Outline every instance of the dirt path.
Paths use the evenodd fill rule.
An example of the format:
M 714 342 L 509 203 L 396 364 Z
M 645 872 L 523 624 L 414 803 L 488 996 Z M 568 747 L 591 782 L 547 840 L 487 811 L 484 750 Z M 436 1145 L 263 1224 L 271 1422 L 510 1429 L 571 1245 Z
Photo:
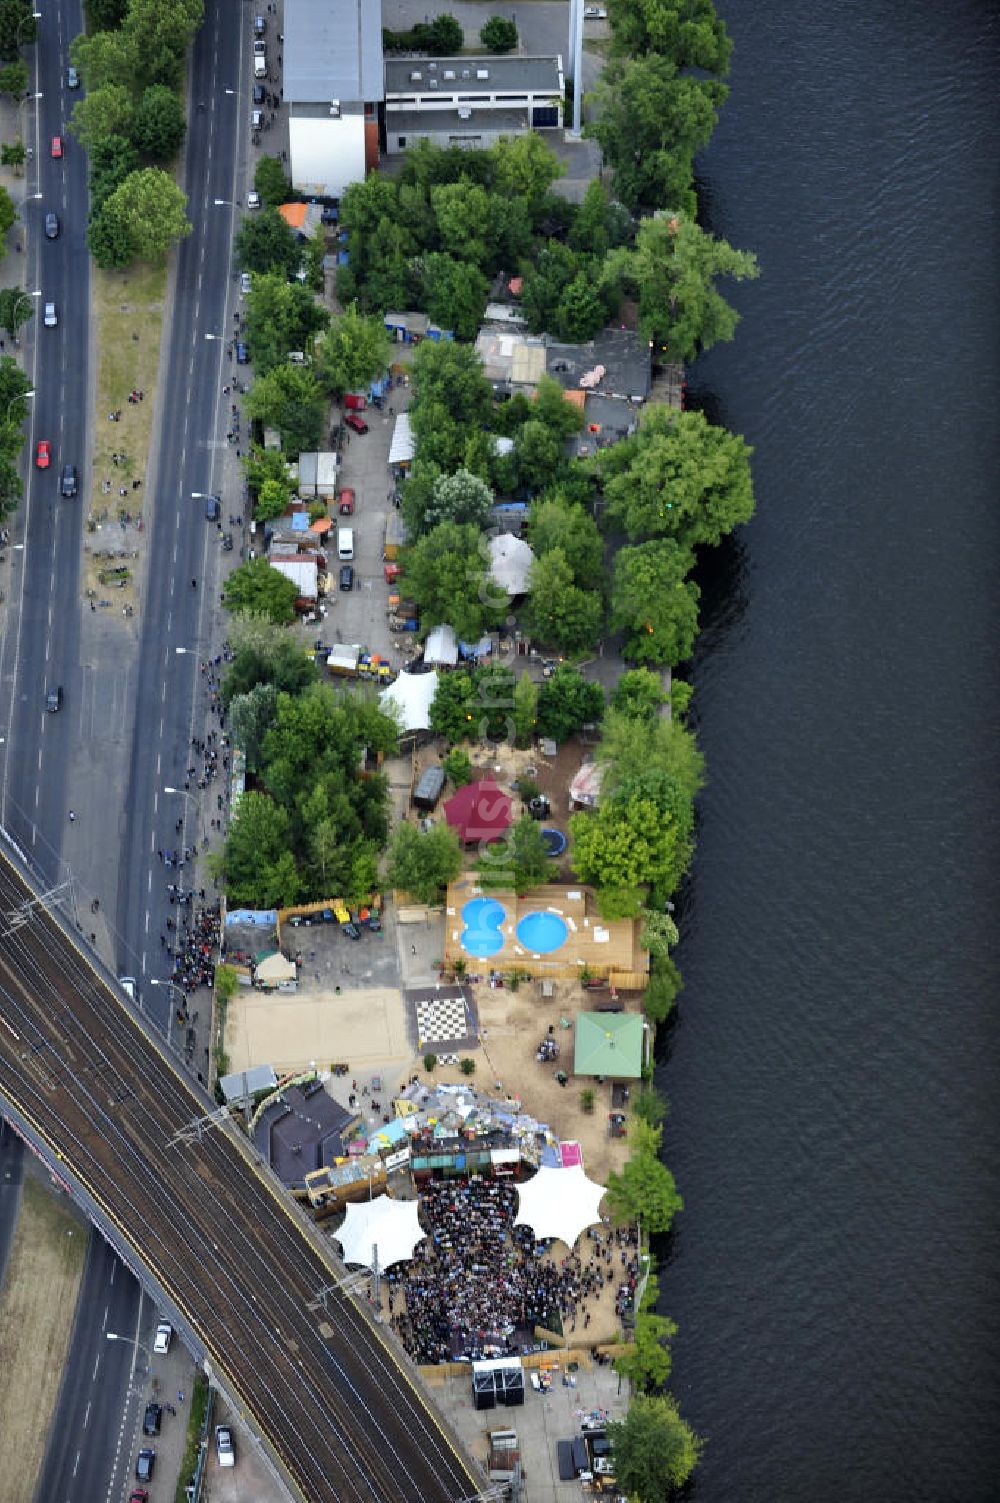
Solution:
M 59 1390 L 75 1312 L 87 1243 L 87 1232 L 65 1200 L 30 1175 L 25 1177 L 21 1209 L 0 1301 L 0 1441 L 0 1476 L 4 1503 L 31 1503 Z

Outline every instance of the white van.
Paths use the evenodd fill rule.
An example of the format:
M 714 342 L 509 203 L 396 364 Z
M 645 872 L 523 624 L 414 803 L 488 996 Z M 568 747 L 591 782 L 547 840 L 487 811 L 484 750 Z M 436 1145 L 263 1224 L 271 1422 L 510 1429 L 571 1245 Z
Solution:
M 354 533 L 352 528 L 338 528 L 338 558 L 342 561 L 351 561 L 354 557 Z

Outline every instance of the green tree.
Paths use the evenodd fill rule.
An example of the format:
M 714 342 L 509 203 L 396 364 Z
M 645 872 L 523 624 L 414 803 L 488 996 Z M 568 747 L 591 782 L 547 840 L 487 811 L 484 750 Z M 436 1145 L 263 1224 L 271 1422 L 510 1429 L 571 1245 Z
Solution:
M 489 290 L 489 283 L 484 273 L 475 265 L 444 253 L 432 252 L 423 258 L 421 264 L 423 288 L 422 303 L 431 319 L 442 328 L 452 331 L 461 339 L 473 340 L 481 323 Z
M 116 222 L 130 238 L 135 259 L 150 262 L 162 262 L 173 242 L 191 233 L 192 227 L 186 215 L 187 199 L 170 174 L 158 168 L 147 168 L 131 173 L 107 199 L 102 210 L 103 215 Z
M 615 61 L 605 71 L 593 97 L 595 113 L 584 132 L 598 141 L 606 162 L 613 170 L 616 195 L 630 208 L 668 204 L 694 214 L 697 204 L 692 183 L 694 154 L 709 141 L 728 91 L 724 83 L 679 72 L 675 64 L 661 54 Z
M 130 0 L 121 32 L 133 46 L 140 66 L 140 79 L 143 84 L 157 83 L 179 88 L 182 81 L 187 51 L 203 18 L 202 0 Z
M 20 288 L 3 288 L 0 292 L 0 325 L 12 339 L 16 336 L 19 330 L 34 314 L 34 301 Z
M 561 743 L 577 732 L 586 724 L 600 721 L 604 708 L 604 695 L 600 685 L 588 682 L 577 669 L 566 663 L 560 663 L 549 678 L 543 681 L 539 691 L 537 728 L 540 735 Z
M 161 164 L 170 162 L 176 155 L 184 138 L 186 127 L 183 101 L 174 90 L 161 84 L 154 84 L 145 89 L 139 101 L 132 130 L 132 137 L 138 149 L 148 161 Z
M 275 208 L 265 208 L 245 219 L 235 239 L 235 256 L 241 268 L 254 273 L 276 272 L 290 278 L 298 271 L 302 260 L 302 251 L 293 231 Z
M 278 156 L 263 155 L 259 159 L 254 170 L 254 188 L 258 193 L 264 206 L 277 208 L 288 200 L 292 190 L 290 181 Z
M 413 395 L 411 410 L 415 423 L 419 422 L 421 408 L 437 403 L 452 422 L 465 429 L 489 428 L 492 414 L 492 389 L 484 374 L 481 362 L 474 348 L 451 341 L 424 341 L 415 350 L 411 368 Z
M 637 1117 L 653 1128 L 660 1127 L 668 1114 L 669 1104 L 666 1097 L 652 1085 L 644 1085 L 640 1090 L 633 1104 L 633 1109 Z
M 270 521 L 284 514 L 289 505 L 291 495 L 290 486 L 276 479 L 270 478 L 263 482 L 258 492 L 254 512 L 255 519 L 262 522 Z
M 283 452 L 294 459 L 302 451 L 312 451 L 319 448 L 323 433 L 325 409 L 317 381 L 309 369 L 289 363 L 276 366 L 257 380 L 244 400 L 245 409 L 249 418 L 258 420 L 266 427 L 276 427 L 280 433 Z
M 274 568 L 263 558 L 257 558 L 242 564 L 228 576 L 223 589 L 223 603 L 227 609 L 237 612 L 261 616 L 276 624 L 288 624 L 294 619 L 297 590 L 295 584 Z
M 646 409 L 638 433 L 601 453 L 599 464 L 611 521 L 620 525 L 633 542 L 669 536 L 691 551 L 702 544 L 712 545 L 753 515 L 754 501 L 750 464 L 751 449 L 741 437 L 709 422 L 699 410 L 679 411 L 658 403 Z
M 33 13 L 33 5 L 27 0 L 3 0 L 0 4 L 0 60 L 13 61 L 19 57 L 19 48 L 33 43 L 38 33 Z
M 235 906 L 266 908 L 289 905 L 299 897 L 302 886 L 289 845 L 290 831 L 288 814 L 266 795 L 250 790 L 243 794 L 232 820 L 223 851 L 210 860 L 210 868 L 223 879 L 229 900 Z
M 428 24 L 421 26 L 421 40 L 427 51 L 436 56 L 450 56 L 461 52 L 464 42 L 464 32 L 459 22 L 451 14 L 443 13 L 438 15 Z
M 13 99 L 19 99 L 26 93 L 29 76 L 27 66 L 24 62 L 19 60 L 0 67 L 0 93 L 10 94 Z
M 9 166 L 14 169 L 15 175 L 21 175 L 26 159 L 26 148 L 23 141 L 16 140 L 0 145 L 0 165 Z
M 669 911 L 647 910 L 642 916 L 641 944 L 649 953 L 652 960 L 664 960 L 669 958 L 669 950 L 679 942 L 679 931 Z
M 568 243 L 571 249 L 577 253 L 603 258 L 612 247 L 612 217 L 610 201 L 606 190 L 599 179 L 594 179 L 589 185 L 580 204 L 568 236 Z
M 699 589 L 687 576 L 693 565 L 692 555 L 669 538 L 620 549 L 615 561 L 611 598 L 611 627 L 626 632 L 625 654 L 640 662 L 674 665 L 690 656 L 697 631 Z
M 604 788 L 611 793 L 628 787 L 654 773 L 681 789 L 688 800 L 692 800 L 704 783 L 704 760 L 693 733 L 677 720 L 660 718 L 646 722 L 625 713 L 614 705 L 605 717 L 597 757 L 606 767 Z
M 96 264 L 103 269 L 119 269 L 130 265 L 134 258 L 134 248 L 130 232 L 120 216 L 113 212 L 107 213 L 105 204 L 94 209 L 89 220 L 87 231 L 88 246 Z
M 68 128 L 89 153 L 95 145 L 105 137 L 114 136 L 131 139 L 135 116 L 135 107 L 132 95 L 124 84 L 108 83 L 89 91 L 75 104 Z
M 4 239 L 18 217 L 16 208 L 10 195 L 6 189 L 0 187 L 0 244 L 3 244 Z M 4 255 L 7 248 L 4 246 Z
M 602 619 L 602 601 L 599 593 L 575 586 L 571 568 L 562 549 L 557 547 L 534 561 L 530 571 L 530 604 L 528 612 L 532 634 L 542 643 L 559 651 L 572 655 L 588 651 L 595 646 L 600 634 Z
M 580 271 L 562 291 L 553 316 L 551 332 L 559 339 L 572 343 L 582 343 L 592 338 L 603 326 L 606 320 L 607 312 L 600 285 L 596 285 L 588 273 Z
M 518 477 L 521 485 L 532 492 L 543 491 L 555 481 L 565 461 L 563 444 L 556 432 L 542 421 L 532 418 L 523 424 L 515 441 L 515 453 Z
M 644 1009 L 650 1021 L 656 1024 L 665 1022 L 675 1006 L 677 997 L 683 986 L 681 974 L 674 962 L 667 957 L 662 957 L 657 959 L 652 970 L 644 999 Z
M 134 144 L 124 136 L 113 134 L 102 137 L 91 145 L 88 153 L 90 169 L 89 180 L 92 213 L 96 213 L 107 199 L 126 178 L 139 167 L 139 154 Z
M 531 332 L 540 333 L 550 330 L 557 319 L 559 304 L 565 290 L 588 265 L 586 257 L 578 254 L 557 240 L 550 239 L 536 254 L 532 262 L 526 270 L 523 282 L 521 304 Z
M 621 1490 L 638 1503 L 662 1503 L 687 1481 L 697 1464 L 704 1445 L 681 1417 L 676 1401 L 671 1395 L 652 1396 L 640 1396 L 633 1399 L 622 1421 L 609 1423 L 608 1428 L 617 1483 Z
M 641 910 L 642 891 L 647 885 L 667 894 L 675 889 L 689 862 L 692 850 L 689 810 L 679 807 L 662 790 L 639 788 L 625 796 L 603 797 L 597 811 L 574 814 L 569 821 L 572 866 L 580 880 L 599 888 L 598 903 L 606 917 L 636 916 Z
M 228 728 L 233 744 L 244 750 L 248 770 L 256 772 L 261 764 L 262 750 L 265 736 L 274 716 L 277 699 L 277 690 L 274 684 L 262 683 L 256 685 L 247 693 L 235 696 L 230 702 L 228 712 Z
M 479 36 L 483 47 L 491 54 L 505 54 L 515 49 L 518 44 L 518 34 L 515 21 L 496 15 L 489 18 L 480 30 Z
M 722 76 L 728 73 L 732 45 L 723 22 L 717 15 L 712 0 L 607 0 L 614 54 L 629 56 L 657 53 L 665 55 L 679 68 L 696 68 Z
M 618 251 L 624 275 L 638 292 L 640 332 L 661 355 L 667 351 L 671 359 L 687 363 L 719 341 L 732 339 L 739 316 L 715 288 L 716 278 L 727 275 L 739 281 L 755 278 L 760 273 L 754 255 L 736 250 L 725 241 L 709 235 L 684 213 L 659 214 L 642 221 L 637 234 L 635 251 Z
M 447 754 L 444 758 L 442 764 L 446 776 L 456 788 L 463 786 L 472 780 L 473 773 L 471 761 L 468 753 L 463 747 L 455 746 Z
M 472 730 L 473 737 L 479 741 L 499 742 L 512 740 L 514 735 L 513 717 L 515 681 L 512 669 L 502 662 L 488 661 L 473 671 L 476 718 Z
M 621 1224 L 640 1220 L 645 1231 L 654 1235 L 669 1231 L 675 1214 L 683 1208 L 683 1200 L 677 1189 L 673 1176 L 658 1156 L 662 1132 L 662 1127 L 652 1127 L 640 1120 L 634 1122 L 630 1134 L 632 1145 L 631 1152 L 620 1173 L 613 1172 L 608 1175 L 607 1202 L 613 1219 Z
M 438 477 L 434 483 L 430 500 L 422 520 L 422 529 L 428 531 L 444 522 L 453 522 L 460 525 L 469 524 L 480 530 L 485 527 L 494 499 L 492 490 L 480 479 L 463 468 L 452 475 Z
M 516 201 L 522 201 L 533 211 L 540 205 L 545 205 L 552 184 L 565 173 L 565 167 L 543 137 L 535 132 L 529 132 L 523 135 L 502 138 L 487 153 L 493 169 L 494 188 L 499 197 L 509 205 Z
M 652 1274 L 648 1279 L 636 1318 L 632 1341 L 614 1363 L 615 1371 L 628 1378 L 636 1392 L 661 1389 L 669 1377 L 672 1365 L 669 1343 L 677 1332 L 676 1322 L 655 1313 L 655 1306 L 659 1292 L 658 1280 Z
M 317 346 L 315 364 L 317 378 L 325 393 L 339 397 L 349 391 L 362 391 L 386 371 L 390 363 L 391 345 L 383 320 L 379 316 L 361 314 L 355 302 L 334 319 Z
M 573 583 L 583 589 L 596 589 L 605 572 L 605 542 L 597 529 L 597 525 L 589 514 L 555 494 L 549 493 L 534 502 L 528 514 L 528 540 L 538 559 L 558 548 L 573 573 Z
M 314 337 L 329 321 L 329 314 L 316 300 L 308 288 L 297 282 L 291 283 L 281 274 L 270 272 L 256 275 L 246 302 L 246 336 L 253 355 L 255 369 L 260 376 L 287 362 L 289 351 L 310 352 Z
M 443 822 L 434 824 L 428 831 L 423 832 L 411 824 L 404 822 L 397 826 L 391 843 L 388 860 L 388 880 L 393 888 L 404 891 L 421 903 L 432 905 L 440 901 L 448 884 L 458 876 L 462 866 L 462 853 L 457 833 Z
M 500 619 L 507 606 L 507 595 L 491 593 L 487 578 L 487 568 L 480 545 L 480 534 L 475 526 L 444 523 L 430 531 L 405 550 L 404 563 L 407 591 L 420 608 L 423 632 L 439 624 L 450 624 L 461 639 L 475 641 L 486 628 Z
M 22 425 L 28 415 L 28 400 L 26 394 L 31 388 L 30 382 L 22 369 L 11 356 L 0 356 L 0 447 L 9 458 L 17 457 L 23 445 Z
M 87 0 L 84 7 L 88 28 L 93 33 L 120 27 L 128 10 L 128 0 Z
M 15 510 L 23 492 L 23 488 L 17 466 L 5 452 L 0 452 L 0 517 L 5 519 Z M 0 450 L 6 447 L 0 443 Z
M 514 890 L 518 895 L 544 883 L 550 872 L 550 863 L 539 824 L 528 815 L 524 815 L 511 826 L 500 839 L 489 843 L 477 861 L 476 868 L 482 886 L 488 889 Z
M 539 689 L 538 685 L 527 672 L 523 672 L 518 679 L 513 692 L 513 721 L 515 745 L 521 748 L 529 746 L 534 732 L 538 711 Z
M 227 705 L 238 695 L 248 693 L 259 683 L 273 684 L 277 690 L 295 695 L 317 680 L 318 671 L 312 659 L 302 651 L 300 642 L 285 632 L 283 628 L 260 618 L 236 617 L 231 625 L 230 632 L 234 653 L 222 684 L 222 698 Z
M 109 85 L 122 86 L 131 94 L 135 88 L 139 65 L 134 46 L 120 29 L 98 29 L 89 34 L 81 33 L 70 42 L 69 58 L 80 74 L 90 94 Z
M 435 185 L 431 190 L 430 197 L 442 249 L 459 260 L 473 263 L 481 267 L 489 261 L 490 205 L 488 192 L 480 185 L 467 181 Z
M 442 736 L 452 744 L 467 740 L 473 735 L 477 706 L 475 686 L 471 675 L 465 671 L 439 675 L 429 714 L 430 728 L 434 733 Z
M 625 671 L 619 678 L 610 701 L 611 709 L 633 720 L 649 723 L 657 718 L 666 699 L 661 678 L 645 667 Z

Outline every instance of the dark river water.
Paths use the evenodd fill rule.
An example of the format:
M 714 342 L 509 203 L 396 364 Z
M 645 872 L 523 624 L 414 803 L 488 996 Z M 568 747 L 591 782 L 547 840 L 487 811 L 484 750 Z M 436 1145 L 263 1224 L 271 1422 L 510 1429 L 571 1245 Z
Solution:
M 662 1268 L 663 1307 L 679 1321 L 672 1386 L 707 1445 L 694 1492 L 697 1503 L 948 1503 L 1000 1499 L 1000 816 L 1000 317 L 1000 6 L 983 0 L 719 0 L 736 45 L 731 97 L 701 169 L 706 223 L 761 259 L 762 279 L 734 291 L 744 317 L 735 339 L 693 369 L 691 400 L 754 444 L 758 517 L 704 569 L 704 630 L 695 667 L 697 724 L 710 769 L 679 957 L 687 984 L 658 1076 L 673 1105 L 664 1144 L 687 1203 Z

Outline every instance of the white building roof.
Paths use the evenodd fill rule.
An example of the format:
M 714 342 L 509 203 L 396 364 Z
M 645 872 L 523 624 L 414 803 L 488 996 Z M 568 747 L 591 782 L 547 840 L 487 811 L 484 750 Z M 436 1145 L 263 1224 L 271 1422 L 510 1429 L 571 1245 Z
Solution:
M 388 460 L 389 465 L 410 462 L 415 456 L 415 439 L 413 434 L 409 413 L 403 412 L 397 415 L 392 435 Z
M 490 538 L 489 549 L 491 558 L 490 575 L 493 582 L 511 597 L 522 595 L 528 592 L 531 566 L 534 561 L 534 554 L 528 543 L 509 532 Z
M 271 566 L 295 584 L 299 597 L 308 600 L 315 600 L 318 596 L 318 561 L 314 558 L 278 558 L 270 560 Z
M 343 105 L 380 101 L 384 94 L 381 7 L 372 0 L 284 0 L 284 43 L 279 45 L 276 29 L 277 19 L 267 38 L 269 49 L 276 53 L 283 44 L 282 82 L 285 103 L 330 103 L 335 99 Z
M 458 661 L 458 642 L 455 632 L 450 626 L 442 624 L 433 628 L 427 638 L 424 650 L 424 662 L 445 666 L 455 666 Z
M 394 708 L 398 711 L 401 728 L 407 732 L 426 730 L 430 729 L 430 708 L 436 692 L 439 677 L 437 673 L 413 674 L 403 672 L 380 696 L 380 703 L 388 709 Z

